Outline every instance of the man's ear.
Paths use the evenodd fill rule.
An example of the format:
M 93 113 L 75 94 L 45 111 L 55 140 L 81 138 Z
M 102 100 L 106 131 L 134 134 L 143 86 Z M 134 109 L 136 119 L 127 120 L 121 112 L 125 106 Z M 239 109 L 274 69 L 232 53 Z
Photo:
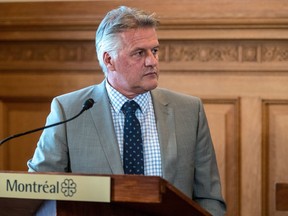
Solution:
M 103 55 L 103 59 L 105 64 L 109 71 L 113 71 L 115 70 L 113 59 L 111 55 L 107 52 L 106 51 Z

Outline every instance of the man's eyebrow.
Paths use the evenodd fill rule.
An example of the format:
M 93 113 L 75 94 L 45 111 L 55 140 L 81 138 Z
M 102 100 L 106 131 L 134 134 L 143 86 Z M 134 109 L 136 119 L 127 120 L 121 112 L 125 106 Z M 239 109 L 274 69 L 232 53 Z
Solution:
M 151 49 L 160 48 L 160 45 L 155 45 L 157 46 L 154 46 L 151 48 L 137 47 L 136 47 L 132 50 L 144 50 Z

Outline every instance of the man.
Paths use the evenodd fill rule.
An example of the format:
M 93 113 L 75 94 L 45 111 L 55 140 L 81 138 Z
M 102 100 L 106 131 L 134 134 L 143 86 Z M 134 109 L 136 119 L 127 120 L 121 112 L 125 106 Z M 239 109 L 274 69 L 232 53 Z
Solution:
M 100 84 L 92 86 L 64 95 L 54 98 L 51 105 L 51 112 L 47 119 L 47 124 L 62 121 L 76 114 L 84 101 L 91 97 L 95 102 L 93 107 L 71 122 L 55 127 L 47 129 L 42 134 L 33 158 L 28 163 L 29 171 L 42 172 L 62 172 L 112 174 L 137 174 L 161 176 L 198 203 L 213 215 L 225 215 L 226 207 L 221 194 L 221 188 L 215 154 L 206 118 L 201 100 L 195 97 L 157 88 L 159 75 L 158 62 L 159 43 L 156 32 L 158 22 L 153 15 L 149 15 L 142 11 L 122 6 L 109 12 L 99 25 L 96 35 L 96 47 L 99 63 L 105 75 L 104 81 Z M 125 105 L 129 106 L 131 102 L 136 107 L 133 114 L 126 115 Z M 127 129 L 133 130 L 132 147 L 127 139 Z M 132 124 L 127 116 L 133 118 L 133 129 L 126 124 Z M 129 148 L 134 149 L 129 154 Z M 139 153 L 132 155 L 134 151 Z M 135 158 L 137 163 L 132 162 Z

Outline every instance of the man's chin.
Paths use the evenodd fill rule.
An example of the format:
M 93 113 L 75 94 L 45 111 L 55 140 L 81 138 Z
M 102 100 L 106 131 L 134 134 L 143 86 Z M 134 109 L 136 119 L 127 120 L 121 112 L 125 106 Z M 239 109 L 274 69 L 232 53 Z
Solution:
M 158 82 L 156 82 L 152 85 L 147 86 L 147 88 L 144 88 L 148 91 L 150 91 L 156 88 L 157 88 L 158 84 Z

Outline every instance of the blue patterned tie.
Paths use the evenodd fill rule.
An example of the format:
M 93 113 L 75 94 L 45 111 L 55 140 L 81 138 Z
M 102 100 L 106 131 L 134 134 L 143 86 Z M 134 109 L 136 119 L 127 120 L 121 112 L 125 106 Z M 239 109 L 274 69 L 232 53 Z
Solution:
M 138 105 L 134 100 L 125 102 L 121 109 L 123 112 L 125 116 L 124 131 L 123 159 L 123 163 L 124 173 L 127 174 L 143 174 L 144 176 L 144 164 L 142 140 L 141 130 L 140 123 L 139 121 L 135 115 L 135 113 L 138 108 L 140 109 L 139 105 Z

